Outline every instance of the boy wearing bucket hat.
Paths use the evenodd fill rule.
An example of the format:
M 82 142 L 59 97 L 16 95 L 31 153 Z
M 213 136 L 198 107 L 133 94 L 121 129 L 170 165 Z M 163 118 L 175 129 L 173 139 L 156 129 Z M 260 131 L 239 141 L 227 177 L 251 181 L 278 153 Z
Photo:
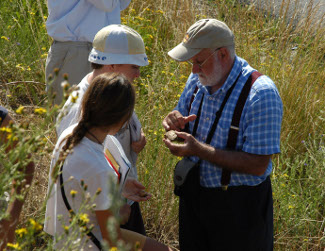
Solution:
M 112 24 L 121 24 L 121 11 L 127 8 L 131 0 L 78 0 L 47 0 L 47 3 L 49 15 L 46 24 L 48 34 L 53 40 L 46 62 L 46 70 L 47 92 L 51 95 L 55 92 L 54 104 L 61 104 L 63 97 L 63 93 L 61 85 L 64 73 L 68 74 L 70 84 L 75 85 L 81 81 L 84 75 L 91 71 L 91 67 L 87 59 L 92 46 L 91 44 L 97 31 L 106 26 Z M 49 82 L 49 77 L 53 72 L 55 68 L 59 69 L 58 75 Z
M 110 25 L 103 28 L 96 34 L 93 43 L 93 48 L 89 54 L 89 58 L 93 71 L 86 75 L 78 85 L 77 90 L 70 95 L 58 117 L 59 123 L 57 129 L 57 135 L 60 136 L 63 131 L 71 125 L 77 123 L 80 117 L 81 103 L 84 94 L 92 80 L 97 76 L 103 73 L 122 73 L 131 83 L 136 78 L 140 76 L 140 67 L 148 65 L 148 60 L 145 51 L 144 43 L 140 35 L 134 30 L 127 26 L 118 24 L 119 25 Z M 121 144 L 127 158 L 130 162 L 132 167 L 129 172 L 128 176 L 137 179 L 137 173 L 136 166 L 137 154 L 145 147 L 146 140 L 139 121 L 134 112 L 130 120 L 115 136 Z M 135 201 L 131 207 L 131 213 L 129 222 L 124 227 L 127 229 L 143 234 L 145 234 L 144 226 L 140 210 L 139 204 Z M 112 143 L 104 142 L 111 147 Z
M 184 139 L 184 144 L 175 144 L 168 139 L 163 140 L 173 155 L 186 157 L 176 166 L 178 172 L 182 166 L 191 168 L 186 177 L 176 177 L 175 185 L 175 193 L 180 196 L 179 236 L 181 250 L 273 250 L 273 209 L 271 184 L 269 176 L 272 170 L 271 156 L 280 152 L 280 135 L 282 116 L 282 102 L 276 87 L 270 78 L 257 72 L 246 61 L 235 54 L 235 42 L 233 33 L 224 22 L 214 19 L 204 19 L 197 22 L 189 28 L 182 42 L 167 54 L 177 61 L 187 61 L 192 67 L 192 72 L 175 109 L 164 118 L 163 125 L 166 130 L 175 130 L 178 137 Z M 178 180 L 185 180 L 181 184 Z

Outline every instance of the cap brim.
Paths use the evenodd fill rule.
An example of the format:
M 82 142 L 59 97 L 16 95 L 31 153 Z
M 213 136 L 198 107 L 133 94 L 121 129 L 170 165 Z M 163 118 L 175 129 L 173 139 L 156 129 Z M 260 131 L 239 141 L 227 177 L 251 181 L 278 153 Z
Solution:
M 175 60 L 180 61 L 187 61 L 193 57 L 197 54 L 203 49 L 201 48 L 189 48 L 184 46 L 183 43 L 181 43 L 168 52 L 168 55 Z
M 149 63 L 146 54 L 122 54 L 104 53 L 93 48 L 89 55 L 89 56 L 88 60 L 93 63 L 101 64 L 102 65 L 123 64 L 131 64 L 139 66 L 147 66 Z

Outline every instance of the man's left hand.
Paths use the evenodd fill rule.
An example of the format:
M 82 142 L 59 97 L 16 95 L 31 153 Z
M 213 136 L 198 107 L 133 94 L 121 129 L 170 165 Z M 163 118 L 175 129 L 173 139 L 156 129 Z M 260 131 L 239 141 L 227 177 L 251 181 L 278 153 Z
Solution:
M 168 138 L 164 138 L 163 140 L 165 144 L 169 149 L 172 154 L 178 156 L 182 157 L 185 156 L 190 156 L 195 155 L 200 143 L 190 134 L 183 132 L 179 132 L 175 131 L 178 137 L 184 139 L 184 143 L 175 143 L 171 142 Z

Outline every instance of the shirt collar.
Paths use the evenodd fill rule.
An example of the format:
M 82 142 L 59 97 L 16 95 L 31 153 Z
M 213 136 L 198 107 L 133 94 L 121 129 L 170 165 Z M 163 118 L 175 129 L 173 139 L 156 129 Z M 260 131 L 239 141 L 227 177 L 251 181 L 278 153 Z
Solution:
M 242 65 L 238 57 L 236 55 L 234 64 L 225 82 L 220 89 L 221 92 L 227 92 L 229 90 L 236 80 L 242 69 Z

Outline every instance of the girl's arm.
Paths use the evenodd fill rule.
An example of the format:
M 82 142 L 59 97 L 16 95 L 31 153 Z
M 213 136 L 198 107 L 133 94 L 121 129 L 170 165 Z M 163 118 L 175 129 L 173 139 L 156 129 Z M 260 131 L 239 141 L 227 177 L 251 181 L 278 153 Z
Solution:
M 155 240 L 135 232 L 123 229 L 120 229 L 119 224 L 118 226 L 118 221 L 112 221 L 116 224 L 114 228 L 117 234 L 117 238 L 122 240 L 127 243 L 131 244 L 133 250 L 135 250 L 136 243 L 138 243 L 141 250 L 146 251 L 153 251 L 151 250 L 160 251 L 171 251 L 171 249 L 163 244 Z M 107 222 L 110 217 L 113 217 L 113 213 L 109 210 L 103 210 L 101 211 L 95 211 L 97 220 L 100 227 L 101 232 L 103 239 L 107 241 L 110 247 L 116 246 L 115 241 L 111 239 L 107 230 Z
M 110 247 L 112 247 L 116 246 L 116 240 L 112 240 L 110 237 L 110 235 L 107 229 L 107 224 L 108 220 L 110 217 L 114 217 L 113 213 L 109 210 L 101 210 L 99 211 L 95 211 L 98 224 L 99 224 L 103 240 L 107 241 Z M 111 221 L 115 223 L 114 230 L 116 231 L 118 240 L 119 239 L 122 239 L 122 237 L 118 221 Z

